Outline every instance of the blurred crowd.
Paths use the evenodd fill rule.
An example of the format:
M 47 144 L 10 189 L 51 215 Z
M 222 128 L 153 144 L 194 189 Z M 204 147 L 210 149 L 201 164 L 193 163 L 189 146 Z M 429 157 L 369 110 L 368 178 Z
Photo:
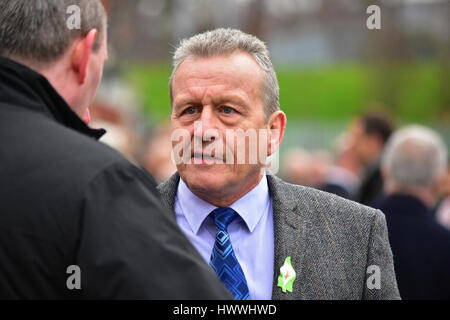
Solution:
M 410 127 L 408 126 L 397 128 L 389 113 L 381 111 L 367 113 L 355 118 L 350 122 L 346 131 L 336 138 L 332 151 L 324 150 L 306 150 L 299 147 L 289 149 L 286 154 L 282 166 L 282 175 L 284 179 L 292 183 L 317 188 L 369 206 L 374 206 L 383 199 L 388 191 L 387 185 L 390 174 L 387 170 L 387 161 L 383 166 L 382 161 L 383 157 L 391 159 L 394 155 L 386 155 L 386 147 L 394 137 Z M 411 140 L 424 144 L 425 151 L 412 143 L 409 147 L 395 148 L 392 152 L 398 157 L 403 156 L 399 165 L 394 171 L 404 170 L 411 180 L 411 186 L 407 183 L 408 187 L 415 187 L 414 174 L 419 177 L 426 176 L 433 181 L 429 186 L 433 200 L 428 203 L 433 216 L 442 226 L 450 227 L 448 213 L 448 205 L 450 193 L 450 174 L 447 157 L 447 148 L 445 143 L 438 133 L 429 128 L 418 126 L 412 126 Z M 421 129 L 434 137 L 435 142 L 423 141 Z M 437 157 L 437 164 L 432 161 L 431 157 Z M 421 187 L 428 187 L 422 184 Z
M 359 116 L 350 123 L 347 130 L 336 141 L 333 154 L 323 150 L 309 151 L 298 148 L 289 150 L 282 167 L 284 178 L 292 183 L 318 188 L 381 210 L 386 216 L 390 242 L 394 257 L 394 265 L 400 293 L 403 299 L 448 299 L 450 295 L 450 277 L 448 272 L 450 265 L 450 171 L 448 163 L 448 151 L 445 143 L 438 133 L 431 129 L 423 126 L 411 125 L 396 128 L 389 114 L 381 112 L 373 112 Z

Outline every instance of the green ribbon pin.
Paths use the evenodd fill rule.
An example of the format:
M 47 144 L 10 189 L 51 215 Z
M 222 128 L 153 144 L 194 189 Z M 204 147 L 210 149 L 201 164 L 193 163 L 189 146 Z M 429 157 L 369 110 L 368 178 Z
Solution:
M 289 255 L 285 260 L 284 264 L 283 265 L 280 269 L 280 274 L 278 278 L 278 282 L 277 286 L 281 287 L 282 291 L 286 294 L 286 291 L 291 292 L 293 291 L 293 282 L 295 281 L 296 277 L 296 273 L 291 263 L 291 258 Z

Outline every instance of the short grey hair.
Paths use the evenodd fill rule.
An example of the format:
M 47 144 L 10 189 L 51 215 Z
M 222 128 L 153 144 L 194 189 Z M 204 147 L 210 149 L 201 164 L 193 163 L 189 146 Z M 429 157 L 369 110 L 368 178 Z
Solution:
M 280 109 L 279 100 L 279 87 L 277 77 L 270 58 L 268 49 L 264 43 L 256 37 L 236 29 L 222 28 L 201 33 L 187 39 L 183 39 L 173 55 L 173 65 L 174 69 L 170 78 L 170 94 L 171 100 L 173 103 L 172 86 L 172 82 L 175 74 L 180 65 L 189 57 L 206 57 L 224 55 L 230 54 L 237 51 L 242 51 L 251 55 L 262 69 L 264 77 L 262 92 L 266 117 Z
M 41 63 L 52 63 L 65 53 L 74 40 L 81 36 L 85 36 L 93 29 L 97 29 L 99 33 L 93 48 L 95 52 L 100 48 L 106 27 L 106 14 L 102 3 L 98 0 L 1 0 L 0 5 L 0 56 L 21 58 L 27 61 Z M 77 5 L 81 10 L 80 29 L 70 30 L 67 26 L 67 20 L 70 16 L 67 12 L 68 6 Z
M 403 128 L 394 133 L 387 143 L 382 158 L 382 165 L 388 172 L 388 179 L 400 187 L 408 188 L 413 187 L 423 187 L 427 188 L 431 186 L 441 174 L 445 172 L 447 164 L 447 147 L 439 135 L 431 129 L 422 126 L 412 125 Z

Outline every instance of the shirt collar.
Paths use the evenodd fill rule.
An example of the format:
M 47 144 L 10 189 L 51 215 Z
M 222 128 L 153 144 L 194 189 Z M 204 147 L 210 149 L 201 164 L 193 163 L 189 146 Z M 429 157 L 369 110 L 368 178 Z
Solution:
M 248 193 L 229 206 L 238 213 L 245 223 L 249 231 L 253 232 L 268 206 L 270 199 L 266 174 L 264 175 L 258 185 L 257 185 Z M 183 180 L 181 178 L 178 185 L 177 196 L 179 201 L 184 215 L 192 230 L 196 234 L 197 234 L 202 224 L 212 211 L 217 208 L 217 207 L 201 199 L 191 192 Z

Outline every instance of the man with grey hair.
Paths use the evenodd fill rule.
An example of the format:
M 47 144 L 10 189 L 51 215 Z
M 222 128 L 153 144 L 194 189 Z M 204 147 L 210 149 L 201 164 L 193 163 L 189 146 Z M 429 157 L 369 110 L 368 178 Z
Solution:
M 234 29 L 217 29 L 183 40 L 174 55 L 174 69 L 170 81 L 172 139 L 173 143 L 173 157 L 177 165 L 177 173 L 158 187 L 167 206 L 173 210 L 179 226 L 236 299 L 399 299 L 384 216 L 381 212 L 321 191 L 285 183 L 266 171 L 268 158 L 274 155 L 282 140 L 286 124 L 286 115 L 280 110 L 278 81 L 265 44 L 256 37 Z
M 440 182 L 446 170 L 447 160 L 447 148 L 439 135 L 430 129 L 420 126 L 414 125 L 405 127 L 397 131 L 389 140 L 382 157 L 382 171 L 384 179 L 384 191 L 386 196 L 376 206 L 385 213 L 389 232 L 389 237 L 394 257 L 394 264 L 401 296 L 405 299 L 450 299 L 450 232 L 436 222 L 431 211 L 437 199 Z
M 103 65 L 107 57 L 106 14 L 100 0 L 1 0 L 0 5 L 0 246 L 0 299 L 111 299 L 218 299 L 230 297 L 226 290 L 183 235 L 172 218 L 167 215 L 161 205 L 152 179 L 114 150 L 97 141 L 105 132 L 89 128 L 81 119 L 89 120 L 88 106 L 92 101 L 102 76 Z M 67 28 L 68 8 L 75 6 L 80 14 L 80 29 Z

